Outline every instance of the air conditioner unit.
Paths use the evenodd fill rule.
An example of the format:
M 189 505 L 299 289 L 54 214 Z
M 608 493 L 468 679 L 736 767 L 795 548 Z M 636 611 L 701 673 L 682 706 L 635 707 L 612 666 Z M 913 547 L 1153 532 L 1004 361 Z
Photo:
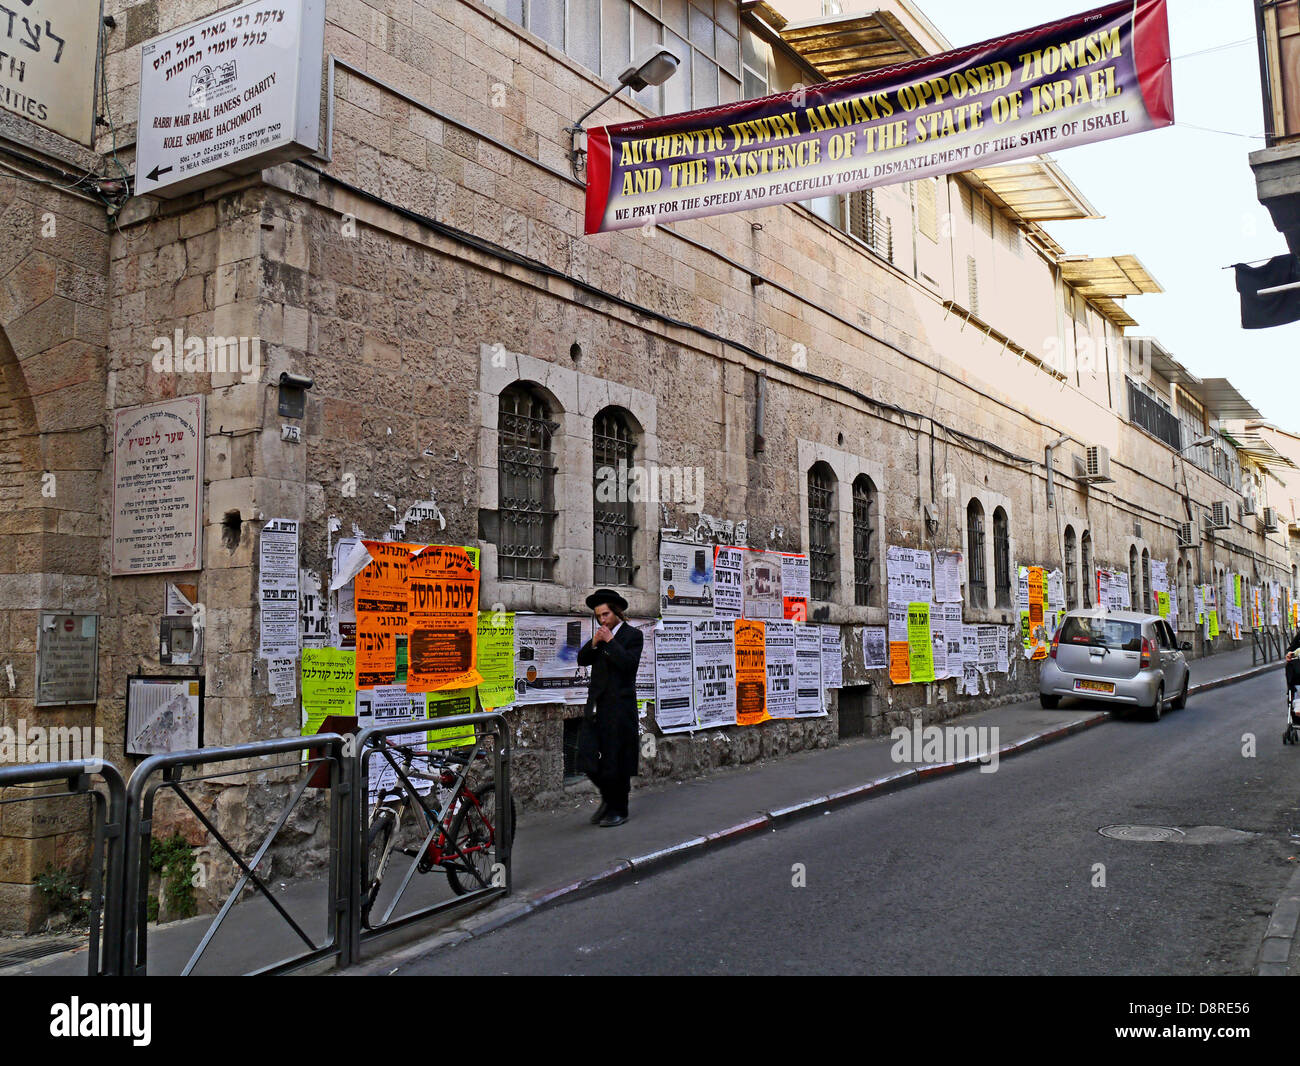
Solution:
M 1266 507 L 1264 510 L 1263 519 L 1265 532 L 1277 532 L 1279 528 L 1276 508 Z
M 1199 540 L 1199 531 L 1197 523 L 1190 521 L 1178 523 L 1176 527 L 1177 542 L 1179 547 L 1194 547 Z
M 1085 472 L 1083 480 L 1092 483 L 1113 482 L 1109 469 L 1110 458 L 1108 449 L 1103 446 L 1095 445 L 1085 447 Z
M 1215 529 L 1230 529 L 1232 524 L 1231 515 L 1231 505 L 1226 502 L 1214 502 L 1210 526 Z
M 1241 514 L 1243 517 L 1257 514 L 1257 505 L 1255 497 L 1251 496 L 1243 496 L 1241 506 Z

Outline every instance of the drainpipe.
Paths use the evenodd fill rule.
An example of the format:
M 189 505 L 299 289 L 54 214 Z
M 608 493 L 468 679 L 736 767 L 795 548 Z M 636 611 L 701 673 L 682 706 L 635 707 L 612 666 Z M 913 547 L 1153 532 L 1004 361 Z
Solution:
M 1047 505 L 1049 509 L 1055 509 L 1055 500 L 1053 470 L 1053 452 L 1056 447 L 1073 438 L 1066 434 L 1045 447 L 1045 458 L 1047 489 Z

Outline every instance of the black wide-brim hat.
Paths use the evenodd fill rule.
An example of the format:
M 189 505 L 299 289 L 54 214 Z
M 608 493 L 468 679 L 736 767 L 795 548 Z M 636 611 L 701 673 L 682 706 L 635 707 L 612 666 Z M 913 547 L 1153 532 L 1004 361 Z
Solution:
M 628 604 L 624 598 L 614 591 L 609 589 L 598 589 L 586 598 L 586 605 L 593 610 L 604 603 L 612 606 L 621 612 L 627 610 Z

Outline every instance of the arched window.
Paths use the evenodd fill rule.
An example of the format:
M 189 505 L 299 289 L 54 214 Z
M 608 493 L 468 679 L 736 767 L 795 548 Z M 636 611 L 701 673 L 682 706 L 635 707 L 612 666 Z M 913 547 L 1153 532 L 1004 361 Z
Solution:
M 874 589 L 873 576 L 875 543 L 873 534 L 877 500 L 876 487 L 866 475 L 860 475 L 853 481 L 853 525 L 855 605 L 866 606 L 872 603 Z
M 1177 562 L 1177 575 L 1175 589 L 1176 587 L 1178 597 L 1180 614 L 1185 614 L 1185 606 L 1189 601 L 1185 596 L 1186 565 L 1183 559 L 1179 558 Z M 1171 616 L 1170 621 L 1171 625 L 1177 626 L 1177 621 Z
M 1066 526 L 1064 534 L 1064 556 L 1066 604 L 1068 610 L 1074 610 L 1078 605 L 1078 583 L 1076 566 L 1077 560 L 1077 543 L 1075 531 L 1072 526 Z
M 1011 580 L 1009 534 L 1009 522 L 1007 514 L 1001 506 L 994 510 L 993 522 L 995 576 L 995 603 L 997 607 L 1009 608 L 1011 604 Z
M 1150 559 L 1149 550 L 1144 548 L 1141 555 L 1142 573 L 1142 586 L 1143 596 L 1141 609 L 1150 614 L 1154 614 L 1155 612 L 1152 602 L 1150 570 Z
M 593 528 L 593 581 L 598 586 L 632 585 L 637 567 L 633 564 L 633 540 L 635 525 L 633 497 L 644 498 L 644 494 L 629 492 L 629 471 L 633 465 L 634 439 L 629 417 L 618 408 L 610 407 L 598 413 L 593 421 L 593 461 L 594 483 Z
M 987 587 L 984 556 L 985 548 L 984 511 L 978 499 L 971 499 L 967 509 L 968 596 L 971 607 L 987 607 Z
M 838 555 L 836 546 L 835 525 L 836 504 L 835 497 L 836 477 L 826 462 L 817 462 L 808 471 L 808 506 L 810 581 L 811 599 L 827 601 L 831 599 L 838 571 Z
M 544 396 L 530 384 L 516 383 L 504 389 L 499 399 L 498 446 L 499 505 L 498 572 L 502 580 L 551 580 L 554 566 L 554 483 L 556 468 L 552 452 L 553 436 L 559 427 Z
M 1093 605 L 1093 596 L 1095 588 L 1095 576 L 1092 564 L 1092 540 L 1090 531 L 1084 531 L 1080 540 L 1082 607 L 1090 609 Z
M 1137 548 L 1133 545 L 1130 549 L 1129 561 L 1130 609 L 1135 610 L 1140 610 L 1141 599 L 1140 590 L 1139 559 Z

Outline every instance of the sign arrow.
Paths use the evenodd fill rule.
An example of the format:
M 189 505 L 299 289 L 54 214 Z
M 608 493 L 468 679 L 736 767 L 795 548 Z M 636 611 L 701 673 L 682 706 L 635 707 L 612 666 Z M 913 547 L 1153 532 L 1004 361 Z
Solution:
M 164 174 L 172 171 L 173 167 L 169 166 L 161 169 L 159 165 L 155 165 L 152 171 L 147 176 L 148 180 L 156 182 L 158 179 L 160 174 Z

